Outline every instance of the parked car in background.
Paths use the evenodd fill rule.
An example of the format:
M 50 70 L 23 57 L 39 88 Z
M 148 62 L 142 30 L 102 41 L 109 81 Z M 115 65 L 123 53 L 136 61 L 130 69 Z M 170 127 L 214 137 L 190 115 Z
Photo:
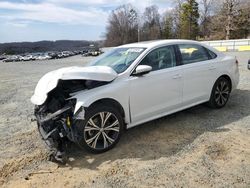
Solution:
M 36 60 L 45 60 L 52 59 L 50 58 L 52 57 L 47 54 L 41 54 L 37 56 L 36 55 Z
M 64 51 L 58 52 L 59 51 L 51 52 L 44 52 L 28 53 L 16 55 L 2 55 L 0 56 L 0 60 L 6 60 L 3 62 L 12 62 L 23 61 L 40 60 L 57 59 L 61 58 L 65 58 L 70 57 L 76 55 L 89 53 L 87 54 L 91 55 L 96 56 L 103 52 L 99 51 L 95 52 L 87 52 L 89 51 L 85 49 L 83 50 L 68 51 Z
M 3 60 L 7 58 L 6 55 L 1 55 L 0 58 L 0 60 Z
M 27 55 L 20 57 L 20 60 L 23 61 L 27 61 L 34 60 L 33 56 L 31 55 Z
M 238 61 L 234 57 L 228 56 L 220 52 L 209 46 L 194 41 L 182 40 L 159 40 L 130 44 L 117 47 L 104 54 L 86 67 L 72 67 L 64 68 L 50 72 L 43 76 L 38 83 L 31 100 L 35 107 L 35 115 L 37 119 L 38 129 L 46 143 L 55 151 L 54 156 L 59 162 L 64 160 L 64 149 L 68 141 L 72 141 L 91 152 L 96 153 L 104 152 L 112 148 L 116 145 L 120 138 L 124 129 L 130 128 L 143 123 L 202 103 L 206 103 L 213 108 L 220 108 L 224 107 L 229 99 L 231 93 L 236 87 L 239 81 Z
M 83 57 L 87 57 L 91 55 L 90 54 L 88 51 L 86 53 L 85 51 L 82 55 Z
M 98 56 L 103 53 L 102 51 L 98 50 L 89 50 L 89 51 L 82 54 L 83 57 L 92 56 Z
M 55 52 L 48 52 L 48 54 L 51 58 L 52 59 L 57 59 L 58 58 L 58 54 Z
M 13 56 L 9 56 L 9 57 L 3 60 L 3 62 L 15 62 L 20 61 L 20 56 L 14 55 Z

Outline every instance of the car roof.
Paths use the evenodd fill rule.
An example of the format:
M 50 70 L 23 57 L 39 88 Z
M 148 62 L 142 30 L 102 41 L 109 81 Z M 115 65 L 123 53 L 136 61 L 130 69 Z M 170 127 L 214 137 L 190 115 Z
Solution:
M 136 43 L 126 44 L 118 47 L 126 47 L 130 48 L 134 47 L 147 48 L 151 48 L 163 45 L 172 44 L 185 43 L 200 44 L 200 45 L 202 44 L 196 41 L 190 40 L 173 39 L 169 39 L 171 40 L 155 40 L 139 42 Z

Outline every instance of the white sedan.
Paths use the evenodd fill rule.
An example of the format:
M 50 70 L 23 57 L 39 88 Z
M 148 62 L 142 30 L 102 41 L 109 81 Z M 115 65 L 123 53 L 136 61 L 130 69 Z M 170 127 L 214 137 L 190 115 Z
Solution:
M 34 94 L 31 99 L 32 103 L 36 105 L 35 110 L 39 130 L 44 140 L 55 152 L 54 156 L 58 160 L 62 159 L 67 141 L 72 141 L 91 152 L 98 153 L 106 151 L 114 147 L 119 140 L 123 130 L 163 116 L 183 110 L 202 103 L 206 103 L 213 108 L 221 108 L 225 106 L 229 98 L 230 94 L 237 86 L 239 79 L 238 63 L 236 59 L 219 52 L 212 48 L 199 42 L 184 40 L 160 40 L 129 44 L 117 47 L 104 54 L 86 67 L 72 67 L 64 68 L 48 73 L 40 79 L 35 90 Z

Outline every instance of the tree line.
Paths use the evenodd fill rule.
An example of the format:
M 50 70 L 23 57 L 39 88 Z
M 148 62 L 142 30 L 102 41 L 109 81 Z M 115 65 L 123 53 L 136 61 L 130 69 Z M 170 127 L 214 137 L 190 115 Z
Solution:
M 250 0 L 173 0 L 173 8 L 170 9 L 161 14 L 159 12 L 159 8 L 155 5 L 147 6 L 143 12 L 137 10 L 132 4 L 125 4 L 112 11 L 109 17 L 105 37 L 105 46 L 115 46 L 132 42 L 161 39 L 176 39 L 209 40 L 235 39 L 246 38 L 250 36 Z
M 84 41 L 64 40 L 59 40 L 57 41 L 48 41 L 28 42 L 24 42 L 4 43 L 0 43 L 0 55 L 3 54 L 10 54 L 8 55 L 15 54 L 20 54 L 29 53 L 40 52 L 59 51 L 63 51 L 84 50 L 88 49 L 90 44 L 99 45 L 100 41 Z

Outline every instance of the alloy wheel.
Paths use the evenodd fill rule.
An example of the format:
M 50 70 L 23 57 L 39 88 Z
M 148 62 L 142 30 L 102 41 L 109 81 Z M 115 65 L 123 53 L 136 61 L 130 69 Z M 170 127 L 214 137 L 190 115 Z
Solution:
M 120 124 L 117 117 L 113 113 L 109 112 L 100 112 L 89 118 L 89 119 L 85 127 L 84 128 L 84 139 L 87 145 L 92 148 L 101 150 L 106 148 L 110 146 L 115 142 L 119 135 L 120 129 Z
M 216 88 L 215 93 L 215 103 L 216 101 L 217 105 L 222 106 L 224 106 L 226 103 L 229 97 L 230 92 L 230 88 L 228 83 L 224 80 L 223 80 L 219 82 Z

